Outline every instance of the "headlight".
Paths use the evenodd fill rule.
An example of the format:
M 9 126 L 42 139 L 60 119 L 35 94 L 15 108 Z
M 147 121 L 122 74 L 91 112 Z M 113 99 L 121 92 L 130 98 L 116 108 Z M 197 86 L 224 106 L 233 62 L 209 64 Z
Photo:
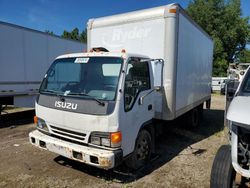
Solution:
M 121 142 L 122 138 L 121 132 L 108 133 L 100 132 L 93 132 L 91 135 L 90 139 L 90 143 L 96 145 L 110 147 L 116 148 L 114 147 L 119 147 L 121 146 Z
M 36 126 L 37 124 L 37 129 L 44 131 L 49 132 L 49 131 L 48 127 L 43 119 L 37 117 L 37 121 Z
M 91 143 L 97 145 L 101 145 L 101 138 L 97 136 L 93 136 L 95 135 L 91 136 Z

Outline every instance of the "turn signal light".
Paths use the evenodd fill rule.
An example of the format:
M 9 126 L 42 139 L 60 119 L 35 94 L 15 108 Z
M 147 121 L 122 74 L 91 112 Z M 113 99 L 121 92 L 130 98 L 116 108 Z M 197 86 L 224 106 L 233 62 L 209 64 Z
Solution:
M 38 122 L 38 117 L 36 116 L 34 116 L 33 121 L 34 119 L 34 124 L 37 124 Z
M 122 135 L 121 132 L 113 132 L 115 133 L 111 133 L 111 143 L 120 143 L 122 139 Z
M 176 13 L 178 11 L 175 9 L 169 9 L 169 13 Z

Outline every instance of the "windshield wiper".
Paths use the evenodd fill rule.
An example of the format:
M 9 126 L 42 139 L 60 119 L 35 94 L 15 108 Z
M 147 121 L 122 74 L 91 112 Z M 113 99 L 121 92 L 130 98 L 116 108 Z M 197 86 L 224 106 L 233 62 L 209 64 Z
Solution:
M 64 94 L 62 93 L 58 93 L 58 91 L 54 90 L 50 90 L 44 89 L 46 90 L 41 90 L 38 92 L 43 93 L 47 93 L 56 94 L 56 96 L 61 96 Z
M 54 90 L 50 90 L 44 89 L 46 90 L 42 90 L 38 91 L 41 92 L 44 93 L 42 92 L 47 93 L 56 93 L 58 92 Z
M 95 97 L 92 96 L 85 93 L 73 93 L 71 92 L 69 93 L 65 96 L 76 95 L 81 96 L 85 96 L 89 97 L 89 98 L 94 100 L 100 104 L 101 106 L 105 106 L 105 103 L 101 101 Z

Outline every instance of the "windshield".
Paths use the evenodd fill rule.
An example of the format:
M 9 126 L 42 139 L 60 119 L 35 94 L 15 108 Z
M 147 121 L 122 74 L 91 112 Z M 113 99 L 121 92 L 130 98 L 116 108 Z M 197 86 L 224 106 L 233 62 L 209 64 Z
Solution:
M 113 100 L 115 99 L 119 76 L 122 62 L 122 58 L 112 57 L 79 57 L 77 58 L 71 58 L 57 59 L 52 65 L 46 75 L 41 85 L 40 89 L 40 93 L 50 93 L 60 95 L 75 97 L 82 97 L 86 98 L 91 97 L 102 100 Z

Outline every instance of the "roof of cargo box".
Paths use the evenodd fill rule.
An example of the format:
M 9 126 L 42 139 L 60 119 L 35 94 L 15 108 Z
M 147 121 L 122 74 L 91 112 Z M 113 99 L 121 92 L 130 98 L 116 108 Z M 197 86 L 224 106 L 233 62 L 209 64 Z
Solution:
M 93 18 L 88 20 L 87 27 L 88 29 L 97 28 L 114 25 L 129 23 L 138 21 L 143 20 L 148 20 L 158 18 L 165 18 L 169 16 L 173 16 L 173 14 L 171 14 L 176 12 L 171 12 L 171 10 L 176 10 L 177 14 L 181 12 L 181 14 L 185 16 L 188 20 L 202 32 L 211 40 L 212 40 L 211 36 L 198 25 L 186 12 L 178 3 L 173 3 L 163 6 L 162 6 L 146 9 L 119 14 L 98 18 Z
M 48 33 L 33 29 L 25 27 L 18 25 L 13 24 L 11 23 L 0 21 L 0 26 L 3 25 L 1 26 L 6 26 L 6 27 L 18 29 L 23 30 L 30 32 L 31 32 L 43 35 L 48 36 L 52 38 L 57 38 L 61 40 L 65 40 L 70 41 L 76 43 L 80 43 L 85 44 L 82 42 L 71 39 L 65 38 L 61 38 L 63 37 L 53 34 L 53 35 Z
M 158 7 L 140 10 L 127 13 L 120 14 L 116 15 L 103 17 L 99 18 L 90 19 L 88 22 L 88 28 L 96 27 L 100 27 L 108 25 L 111 25 L 119 23 L 123 23 L 132 22 L 140 20 L 150 19 L 160 17 L 166 17 L 168 13 L 169 14 L 168 10 L 170 9 L 174 9 L 178 7 L 182 9 L 180 5 L 176 3 L 172 3 L 174 4 L 169 4 L 164 6 L 160 6 Z

